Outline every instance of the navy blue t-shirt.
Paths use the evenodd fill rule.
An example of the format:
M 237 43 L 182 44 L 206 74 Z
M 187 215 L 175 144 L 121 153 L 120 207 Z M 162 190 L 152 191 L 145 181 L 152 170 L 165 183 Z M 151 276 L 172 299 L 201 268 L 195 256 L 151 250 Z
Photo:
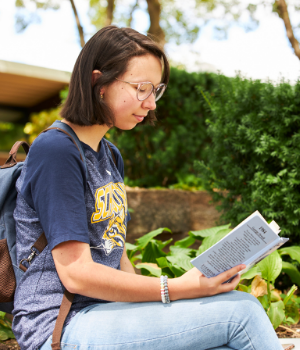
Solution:
M 113 163 L 113 158 L 105 140 L 101 140 L 100 151 L 96 152 L 87 145 L 82 143 L 85 153 L 88 175 L 87 181 L 85 169 L 78 150 L 70 138 L 59 130 L 51 130 L 40 135 L 34 142 L 25 161 L 21 174 L 16 184 L 18 195 L 14 217 L 16 224 L 16 240 L 17 262 L 27 258 L 31 252 L 30 248 L 41 234 L 45 233 L 48 243 L 43 252 L 34 258 L 28 269 L 23 275 L 16 289 L 13 314 L 13 330 L 22 349 L 34 350 L 40 347 L 53 332 L 54 327 L 65 288 L 61 282 L 57 273 L 51 252 L 54 247 L 63 242 L 74 240 L 89 244 L 93 261 L 120 270 L 120 261 L 125 245 L 127 225 L 129 218 L 124 180 L 124 168 L 122 158 L 117 148 L 110 143 L 117 161 L 117 166 Z M 86 307 L 104 301 L 80 295 L 75 295 L 73 303 L 65 324 L 68 324 L 78 311 Z
M 47 237 L 50 250 L 60 243 L 77 237 L 79 241 L 90 243 L 87 235 L 88 229 L 86 217 L 85 202 L 84 196 L 86 188 L 86 175 L 83 161 L 82 161 L 78 150 L 67 135 L 55 130 L 44 133 L 42 140 L 36 140 L 35 145 L 30 151 L 26 173 L 21 191 L 22 196 L 32 209 L 34 209 L 37 213 L 44 232 L 51 232 L 51 237 Z M 122 157 L 119 151 L 110 141 L 109 144 L 115 156 L 117 168 L 124 181 L 124 166 Z M 104 144 L 107 140 L 101 139 L 99 152 L 95 152 L 90 146 L 82 142 L 83 149 L 92 153 L 99 162 L 104 156 Z M 53 133 L 58 133 L 62 134 L 55 141 L 55 145 L 51 142 Z M 51 149 L 46 146 L 49 140 Z M 60 151 L 64 148 L 64 152 Z

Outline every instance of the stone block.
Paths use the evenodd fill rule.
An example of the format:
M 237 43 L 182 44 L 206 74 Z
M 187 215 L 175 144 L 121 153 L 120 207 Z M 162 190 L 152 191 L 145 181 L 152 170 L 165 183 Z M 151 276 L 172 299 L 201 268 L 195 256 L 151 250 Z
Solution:
M 134 211 L 131 214 L 131 220 L 128 225 L 127 241 L 134 243 L 136 239 L 151 231 L 161 227 L 168 227 L 179 239 L 184 236 L 191 230 L 199 230 L 216 226 L 221 214 L 216 210 L 215 205 L 211 203 L 212 198 L 207 192 L 203 191 L 194 192 L 190 191 L 165 189 L 152 189 L 134 188 L 126 187 L 128 203 L 128 207 Z

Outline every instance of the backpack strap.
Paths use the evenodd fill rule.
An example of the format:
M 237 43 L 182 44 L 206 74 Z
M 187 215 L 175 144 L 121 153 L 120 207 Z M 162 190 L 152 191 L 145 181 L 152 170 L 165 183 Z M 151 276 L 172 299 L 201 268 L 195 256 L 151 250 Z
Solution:
M 67 316 L 71 308 L 74 297 L 74 295 L 65 289 L 62 301 L 56 321 L 52 339 L 52 343 L 51 345 L 53 350 L 60 350 L 60 343 L 61 335 L 64 323 Z M 31 248 L 32 252 L 27 259 L 20 260 L 19 268 L 26 273 L 27 269 L 22 263 L 23 261 L 27 261 L 29 264 L 33 258 L 37 254 L 33 248 L 37 250 L 41 253 L 48 244 L 46 237 L 43 232 Z
M 53 330 L 52 342 L 51 346 L 53 350 L 60 350 L 60 343 L 63 326 L 66 318 L 71 308 L 74 297 L 74 294 L 70 293 L 66 289 L 63 296 L 63 299 L 60 307 L 59 312 L 55 325 L 54 332 Z
M 12 167 L 16 165 L 17 163 L 16 156 L 20 146 L 22 146 L 26 154 L 27 155 L 29 151 L 29 147 L 31 147 L 24 141 L 17 141 L 13 146 L 11 149 L 11 151 L 9 153 L 9 157 L 6 161 L 4 165 L 1 166 L 2 169 Z
M 108 142 L 108 141 L 105 140 L 108 147 L 110 151 L 115 165 L 117 166 L 116 159 L 111 147 Z
M 23 264 L 23 262 L 28 261 L 26 262 L 30 265 L 31 262 L 34 257 L 34 256 L 38 255 L 34 249 L 32 248 L 35 248 L 39 253 L 40 254 L 48 244 L 45 234 L 43 232 L 33 245 L 31 248 L 31 253 L 28 257 L 27 259 L 22 259 L 19 264 L 19 268 L 24 272 L 28 271 L 27 270 L 27 269 Z

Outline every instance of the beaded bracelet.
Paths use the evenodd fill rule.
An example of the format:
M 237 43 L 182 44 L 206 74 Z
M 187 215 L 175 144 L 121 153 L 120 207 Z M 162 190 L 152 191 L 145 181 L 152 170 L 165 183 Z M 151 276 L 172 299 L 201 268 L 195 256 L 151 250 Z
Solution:
M 160 277 L 161 295 L 162 303 L 170 303 L 168 287 L 168 276 L 162 276 Z

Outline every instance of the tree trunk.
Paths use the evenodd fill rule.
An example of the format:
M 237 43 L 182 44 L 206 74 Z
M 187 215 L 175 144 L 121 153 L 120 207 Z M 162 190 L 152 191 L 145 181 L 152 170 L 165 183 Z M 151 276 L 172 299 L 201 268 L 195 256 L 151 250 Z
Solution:
M 276 2 L 279 16 L 283 19 L 286 30 L 287 36 L 294 50 L 295 54 L 299 59 L 300 61 L 300 50 L 299 43 L 295 37 L 293 31 L 288 12 L 287 5 L 285 1 L 286 0 L 277 0 Z
M 150 36 L 163 48 L 165 44 L 165 34 L 163 30 L 160 25 L 161 4 L 159 0 L 147 0 L 148 7 L 148 11 L 150 18 L 150 26 L 148 32 L 149 36 Z
M 107 10 L 106 8 L 107 15 L 105 23 L 105 26 L 111 25 L 113 20 L 113 15 L 115 7 L 115 1 L 113 0 L 107 0 Z
M 75 4 L 73 0 L 70 0 L 71 4 L 75 17 L 78 30 L 79 34 L 81 47 L 83 48 L 84 44 L 85 46 L 84 34 L 83 29 L 80 23 L 80 22 L 76 8 Z

